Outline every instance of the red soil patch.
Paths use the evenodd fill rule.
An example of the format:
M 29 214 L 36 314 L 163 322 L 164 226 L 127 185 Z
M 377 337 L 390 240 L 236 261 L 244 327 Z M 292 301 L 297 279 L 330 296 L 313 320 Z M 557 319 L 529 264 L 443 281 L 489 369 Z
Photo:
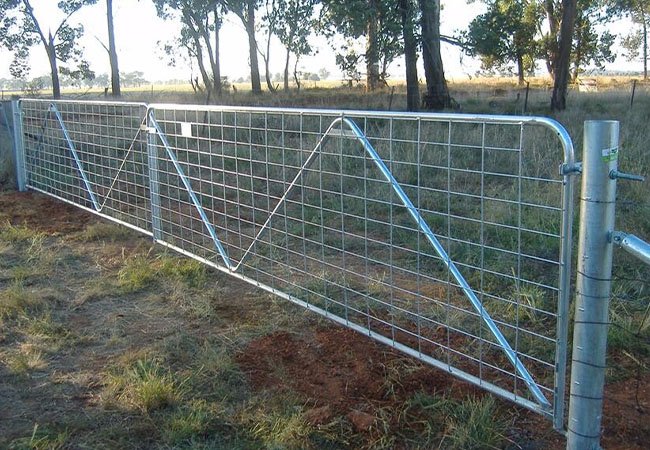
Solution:
M 3 192 L 0 196 L 0 212 L 9 216 L 8 219 L 12 225 L 23 225 L 50 234 L 64 234 L 83 230 L 88 222 L 97 220 L 95 216 L 79 208 L 47 196 L 32 192 Z
M 312 424 L 324 424 L 337 416 L 346 416 L 358 432 L 368 431 L 378 408 L 397 406 L 417 392 L 442 393 L 457 399 L 485 395 L 483 391 L 440 370 L 412 361 L 404 368 L 403 363 L 411 359 L 387 347 L 376 343 L 350 330 L 333 326 L 317 329 L 311 334 L 302 335 L 280 332 L 252 341 L 247 348 L 237 359 L 240 366 L 248 375 L 253 389 L 260 390 L 267 389 L 298 393 L 307 398 L 311 407 L 305 415 Z M 650 373 L 638 379 L 609 385 L 606 392 L 603 445 L 604 449 L 644 449 L 650 447 Z M 509 433 L 509 439 L 516 443 L 512 448 L 563 449 L 566 445 L 563 437 L 553 430 L 549 421 L 534 413 L 519 409 L 504 401 L 501 408 L 513 412 L 513 426 Z M 395 379 L 394 370 L 399 370 L 399 376 Z M 640 399 L 637 407 L 636 397 Z

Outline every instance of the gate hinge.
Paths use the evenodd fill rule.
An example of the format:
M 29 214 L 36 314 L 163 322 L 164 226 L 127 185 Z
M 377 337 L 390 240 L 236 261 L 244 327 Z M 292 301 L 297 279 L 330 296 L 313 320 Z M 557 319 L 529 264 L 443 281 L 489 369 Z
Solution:
M 562 176 L 574 174 L 581 174 L 583 166 L 582 162 L 576 162 L 572 164 L 573 165 L 564 163 L 560 165 L 559 171 Z

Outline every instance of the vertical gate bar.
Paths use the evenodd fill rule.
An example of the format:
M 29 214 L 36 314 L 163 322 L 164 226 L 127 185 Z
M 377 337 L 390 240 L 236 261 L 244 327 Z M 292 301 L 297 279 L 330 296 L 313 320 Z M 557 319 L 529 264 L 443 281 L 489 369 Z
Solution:
M 579 174 L 574 171 L 567 173 L 563 173 L 562 219 L 561 232 L 559 286 L 557 314 L 555 369 L 553 426 L 556 431 L 565 431 L 565 417 L 566 407 L 565 403 L 566 397 L 567 362 L 568 354 L 571 298 L 573 234 L 575 178 Z M 569 155 L 564 164 L 575 165 L 575 157 L 572 149 Z
M 155 110 L 152 108 L 147 111 L 147 143 L 148 161 L 150 192 L 151 216 L 151 224 L 154 241 L 162 240 L 162 229 L 160 213 L 160 198 L 158 173 L 159 174 L 157 151 L 156 134 L 156 130 L 153 124 L 155 120 Z
M 567 445 L 567 450 L 594 450 L 600 448 L 600 430 L 602 415 L 608 322 L 608 311 L 610 299 L 613 245 L 608 237 L 614 229 L 616 186 L 616 181 L 610 177 L 610 172 L 617 169 L 619 121 L 585 121 L 584 133 L 582 188 L 580 200 L 580 219 L 575 314 Z
M 11 100 L 13 120 L 13 146 L 16 180 L 18 191 L 22 192 L 26 191 L 26 172 L 25 161 L 24 138 L 22 124 L 22 110 L 20 100 Z

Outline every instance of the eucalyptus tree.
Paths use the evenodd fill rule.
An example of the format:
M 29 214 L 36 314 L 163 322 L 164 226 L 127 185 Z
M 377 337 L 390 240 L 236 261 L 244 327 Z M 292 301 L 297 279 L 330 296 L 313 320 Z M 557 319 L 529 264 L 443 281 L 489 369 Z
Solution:
M 323 7 L 321 13 L 322 26 L 330 36 L 338 33 L 348 41 L 355 40 L 364 37 L 366 44 L 364 56 L 366 68 L 366 86 L 371 92 L 386 82 L 388 66 L 395 58 L 403 53 L 402 19 L 400 6 L 395 7 L 395 2 L 387 0 L 352 0 L 345 2 L 334 0 L 322 0 Z M 348 62 L 354 59 L 340 53 L 338 60 L 342 62 Z M 351 72 L 350 67 L 346 67 L 344 71 Z
M 95 4 L 98 0 L 60 0 L 57 5 L 64 16 L 55 29 L 45 29 L 42 21 L 43 17 L 38 18 L 36 13 L 29 0 L 0 0 L 0 44 L 13 52 L 14 57 L 9 69 L 13 77 L 19 78 L 27 76 L 29 72 L 29 66 L 28 61 L 32 47 L 41 42 L 47 55 L 51 73 L 53 97 L 59 99 L 61 95 L 60 84 L 60 72 L 76 78 L 85 78 L 94 76 L 88 63 L 83 58 L 83 51 L 78 42 L 84 31 L 82 24 L 72 25 L 70 21 L 71 17 L 84 6 Z M 59 62 L 72 65 L 59 67 Z
M 178 44 L 187 50 L 188 54 L 196 61 L 204 85 L 207 91 L 218 96 L 222 94 L 222 86 L 219 51 L 220 39 L 220 30 L 224 13 L 224 7 L 222 2 L 218 0 L 153 0 L 155 5 L 158 16 L 166 20 L 180 20 L 182 25 Z M 171 54 L 174 50 L 174 46 L 166 45 L 166 51 Z
M 308 55 L 313 51 L 309 42 L 309 37 L 316 26 L 314 17 L 315 9 L 320 0 L 277 0 L 277 18 L 275 24 L 275 33 L 286 49 L 286 56 L 283 76 L 284 90 L 289 90 L 289 68 L 291 54 L 295 56 L 293 75 L 297 86 L 300 87 L 300 82 L 297 69 L 301 56 Z
M 566 100 L 570 70 L 570 64 L 577 6 L 577 0 L 562 0 L 562 15 L 557 50 L 557 56 L 554 62 L 554 86 L 551 101 L 551 110 L 556 111 L 566 109 Z
M 121 96 L 119 68 L 117 53 L 115 42 L 114 24 L 113 15 L 113 0 L 106 0 L 108 36 L 108 47 L 109 59 L 111 70 L 111 89 L 112 95 L 117 97 Z
M 640 56 L 643 63 L 643 72 L 644 80 L 648 80 L 648 62 L 649 54 L 648 33 L 650 29 L 650 0 L 606 0 L 609 12 L 615 15 L 628 17 L 635 26 L 628 35 L 623 38 L 622 45 L 627 53 L 626 57 L 630 60 L 636 59 Z
M 596 26 L 605 24 L 612 17 L 603 9 L 601 0 L 584 0 L 577 4 L 571 61 L 571 79 L 575 81 L 583 70 L 584 66 L 593 65 L 602 69 L 606 62 L 614 62 L 616 55 L 612 50 L 615 40 L 615 36 L 606 29 L 599 32 Z
M 229 11 L 233 13 L 239 18 L 243 25 L 248 37 L 249 49 L 249 60 L 251 75 L 251 84 L 252 92 L 256 94 L 261 93 L 261 82 L 259 73 L 258 52 L 258 46 L 256 38 L 256 13 L 257 9 L 260 5 L 260 0 L 224 0 L 224 3 Z
M 418 111 L 420 102 L 419 85 L 417 70 L 417 39 L 415 33 L 416 9 L 412 0 L 398 0 L 398 7 L 401 16 L 404 47 L 405 66 L 406 70 L 407 96 L 407 110 L 412 111 Z
M 520 85 L 524 83 L 525 74 L 533 68 L 539 52 L 539 43 L 537 39 L 538 27 L 542 24 L 543 12 L 537 0 L 493 0 L 488 3 L 487 11 L 473 19 L 464 35 L 468 53 L 473 56 L 479 56 L 483 67 L 487 69 L 497 68 L 502 69 L 514 62 Z
M 418 0 L 421 17 L 420 21 L 421 31 L 421 41 L 423 60 L 426 82 L 426 93 L 423 98 L 423 105 L 426 109 L 441 110 L 447 107 L 451 106 L 451 99 L 444 73 L 443 63 L 441 55 L 441 48 L 440 21 L 441 9 L 440 0 Z

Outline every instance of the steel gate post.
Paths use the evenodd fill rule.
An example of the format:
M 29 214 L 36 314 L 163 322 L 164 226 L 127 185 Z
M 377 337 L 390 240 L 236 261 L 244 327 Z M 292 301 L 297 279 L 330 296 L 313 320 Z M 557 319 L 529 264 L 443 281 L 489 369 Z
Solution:
M 150 108 L 146 111 L 147 123 L 147 143 L 148 165 L 151 213 L 151 224 L 154 241 L 158 241 L 162 239 L 162 228 L 160 214 L 159 174 L 156 135 L 156 130 L 153 125 L 155 120 L 154 113 L 154 109 Z
M 23 136 L 22 119 L 22 111 L 20 103 L 20 100 L 11 100 L 13 120 L 13 146 L 16 180 L 18 191 L 22 192 L 26 191 L 26 172 Z
M 608 313 L 611 290 L 612 257 L 613 249 L 610 236 L 614 230 L 616 179 L 612 175 L 617 168 L 619 121 L 585 121 L 584 129 L 582 188 L 580 198 L 580 218 L 576 289 L 576 297 L 571 376 L 569 414 L 567 428 L 567 450 L 594 450 L 600 448 L 600 431 L 602 415 L 608 324 Z

